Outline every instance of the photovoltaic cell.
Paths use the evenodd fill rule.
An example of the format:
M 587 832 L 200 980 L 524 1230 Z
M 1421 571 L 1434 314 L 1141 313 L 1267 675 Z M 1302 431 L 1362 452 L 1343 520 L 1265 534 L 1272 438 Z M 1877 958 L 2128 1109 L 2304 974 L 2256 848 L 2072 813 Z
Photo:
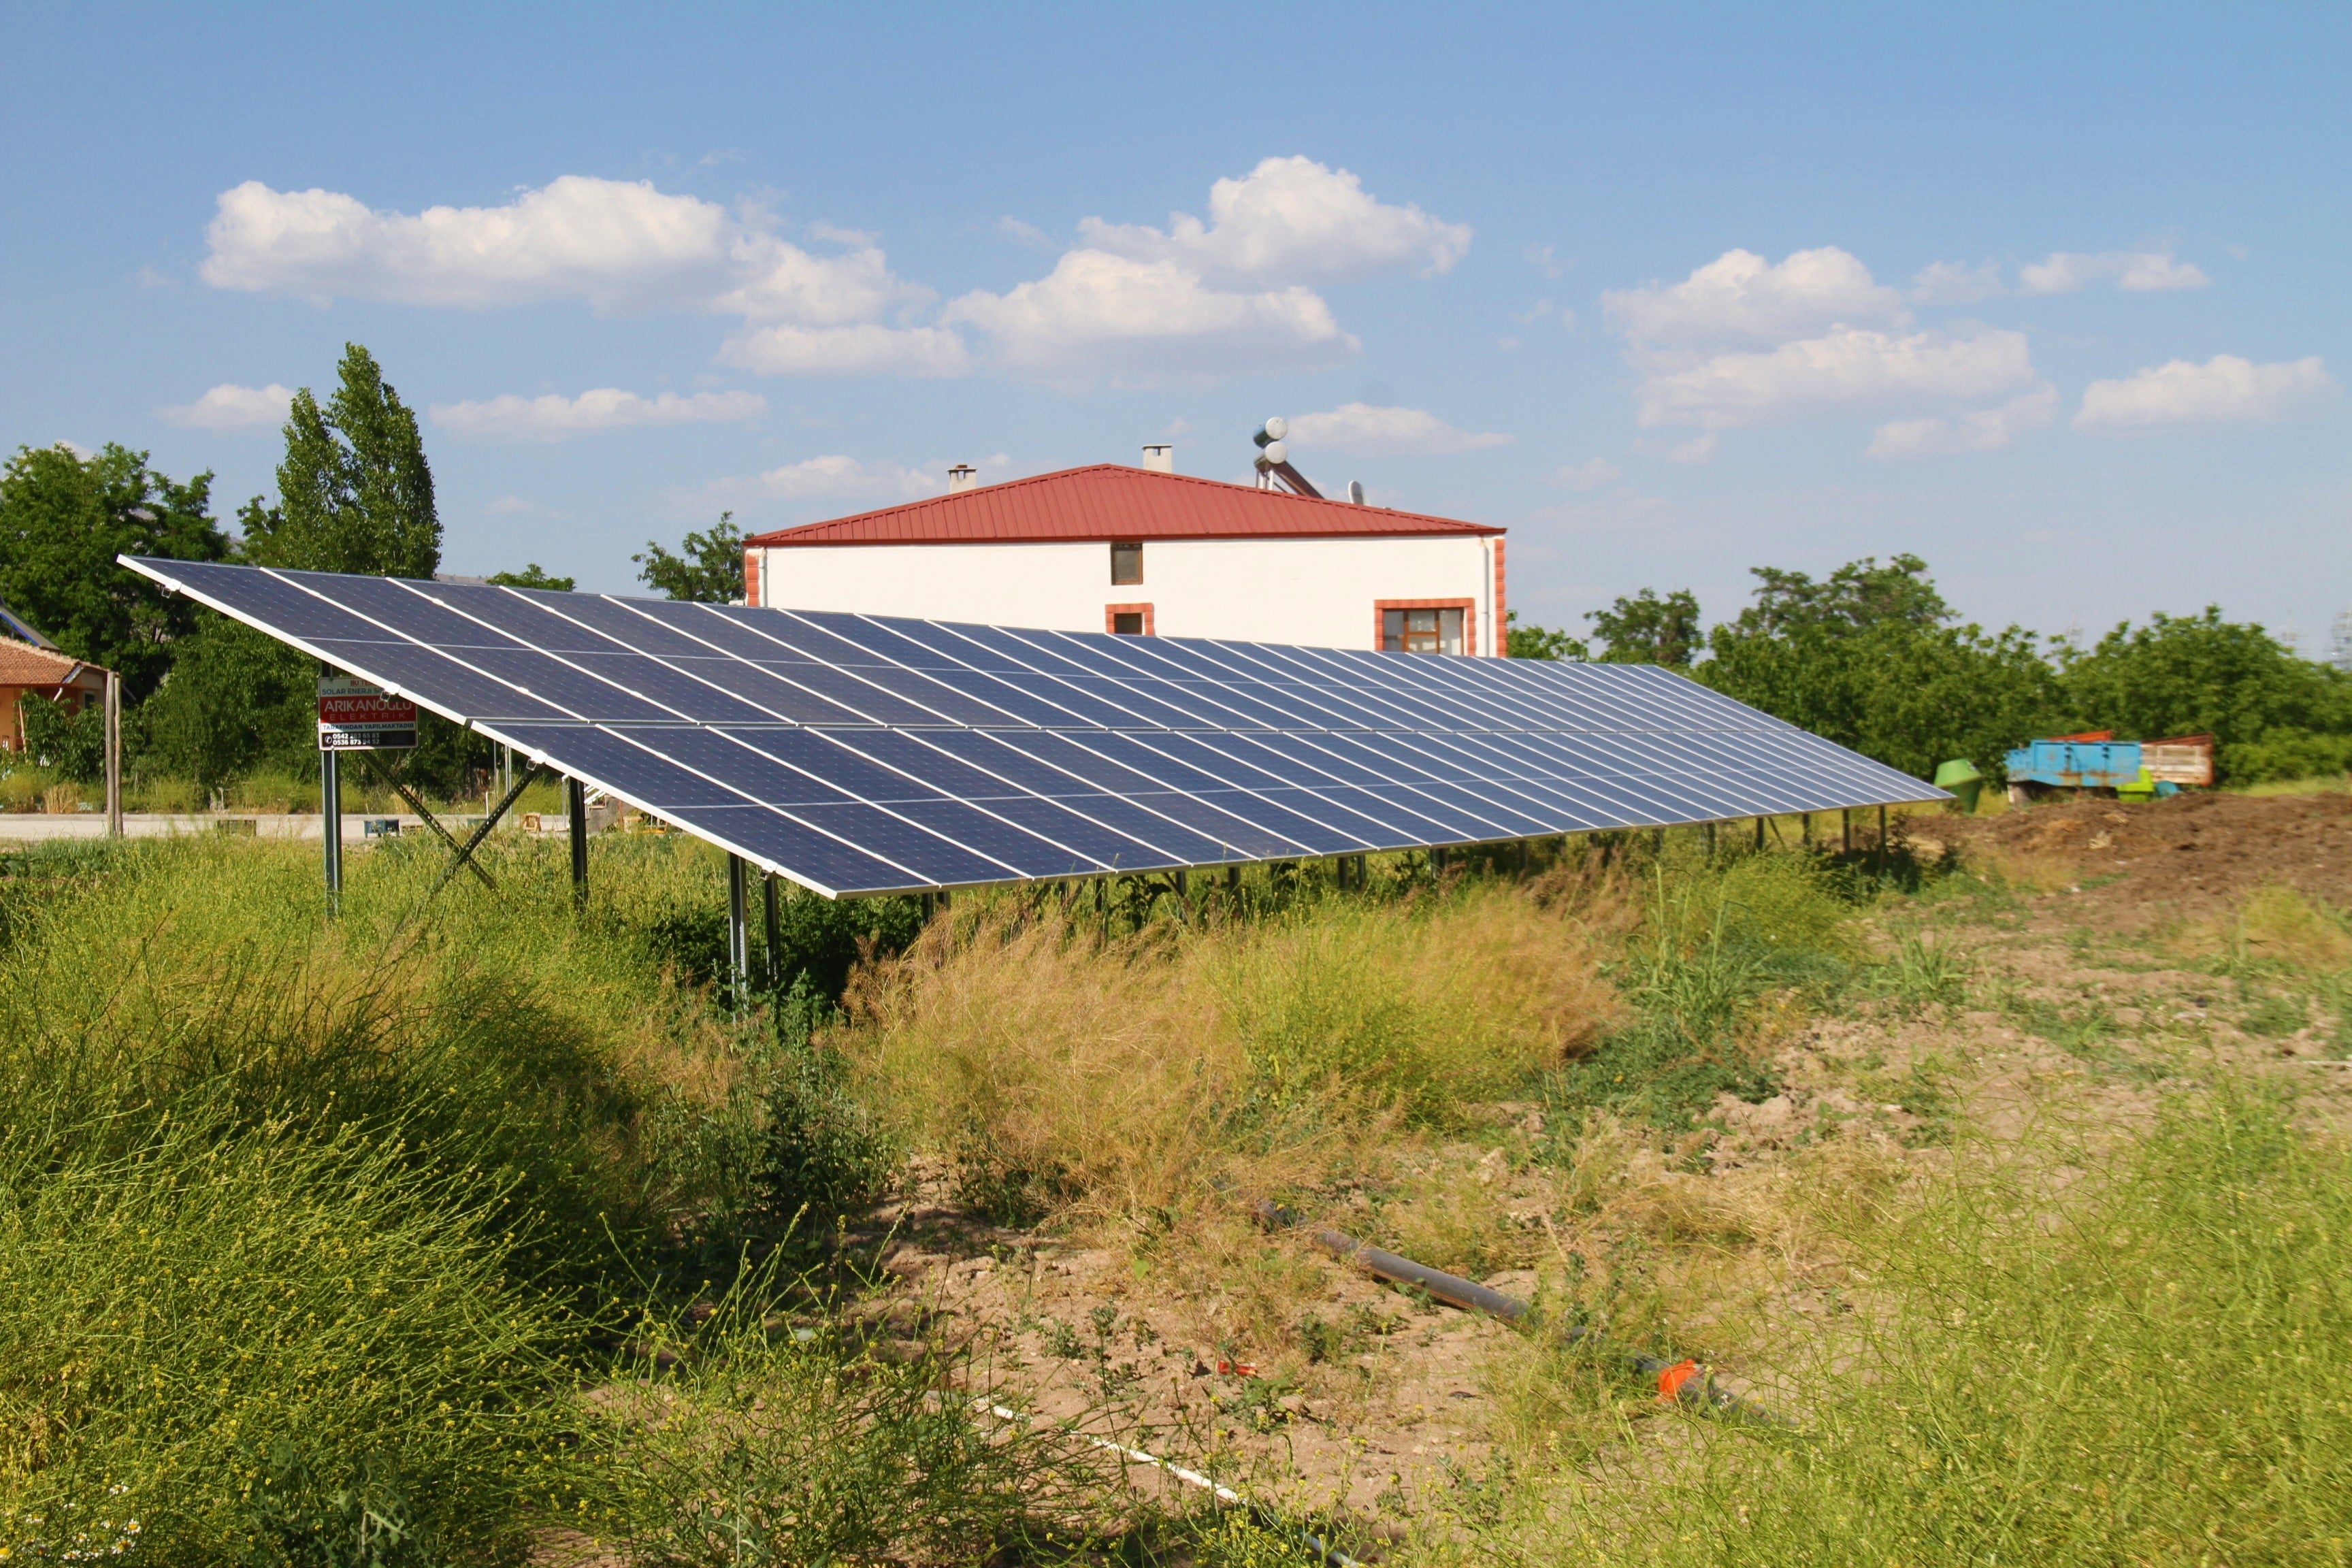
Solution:
M 1198 867 L 1934 800 L 1944 793 L 1658 668 L 1392 655 L 1232 642 L 1008 628 L 126 558 L 124 563 L 356 676 L 377 682 L 772 871 L 834 896 Z

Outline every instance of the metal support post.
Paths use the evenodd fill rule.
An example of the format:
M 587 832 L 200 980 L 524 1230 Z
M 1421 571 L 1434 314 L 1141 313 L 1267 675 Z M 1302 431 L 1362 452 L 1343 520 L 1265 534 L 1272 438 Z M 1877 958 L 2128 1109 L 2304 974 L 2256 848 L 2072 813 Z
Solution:
M 1888 826 L 1887 807 L 1881 805 L 1878 809 L 1878 834 L 1876 849 L 1879 873 L 1882 877 L 1885 872 L 1888 865 L 1887 847 L 1887 832 Z
M 578 778 L 566 778 L 566 794 L 569 843 L 573 899 L 576 910 L 585 912 L 588 895 L 588 830 L 585 783 Z
M 1756 849 L 1760 852 L 1766 847 L 1766 818 L 1759 815 L 1756 819 L 1755 826 L 1756 834 Z
M 1803 847 L 1808 853 L 1813 849 L 1812 814 L 1808 812 L 1801 815 L 1801 836 Z
M 1849 857 L 1853 853 L 1851 808 L 1842 808 L 1841 814 L 1842 834 L 1842 852 Z
M 339 915 L 342 879 L 341 826 L 340 804 L 340 757 L 332 749 L 320 751 L 322 839 L 328 912 L 331 918 Z
M 1717 847 L 1717 825 L 1712 821 L 1706 823 L 1706 854 L 1710 862 L 1715 858 Z
M 747 865 L 740 858 L 730 853 L 728 858 L 729 962 L 734 1011 L 740 1018 L 747 1010 L 746 997 L 750 984 Z
M 1242 879 L 1242 868 L 1237 864 L 1227 867 L 1225 884 L 1227 891 L 1237 893 L 1240 889 Z
M 781 953 L 782 942 L 781 891 L 779 878 L 772 873 L 762 877 L 764 966 L 765 984 L 772 995 L 782 990 Z
M 110 669 L 106 674 L 104 692 L 104 760 L 107 832 L 111 839 L 124 837 L 121 743 L 121 676 Z

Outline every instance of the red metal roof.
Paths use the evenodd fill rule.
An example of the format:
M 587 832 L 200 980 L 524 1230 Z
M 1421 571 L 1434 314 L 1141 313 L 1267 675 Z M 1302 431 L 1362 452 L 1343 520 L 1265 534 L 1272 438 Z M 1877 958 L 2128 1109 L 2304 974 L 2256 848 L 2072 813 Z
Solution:
M 765 547 L 963 542 L 1022 542 L 1177 539 L 1501 535 L 1502 528 L 1106 463 L 1013 480 L 868 512 L 751 536 L 745 543 Z

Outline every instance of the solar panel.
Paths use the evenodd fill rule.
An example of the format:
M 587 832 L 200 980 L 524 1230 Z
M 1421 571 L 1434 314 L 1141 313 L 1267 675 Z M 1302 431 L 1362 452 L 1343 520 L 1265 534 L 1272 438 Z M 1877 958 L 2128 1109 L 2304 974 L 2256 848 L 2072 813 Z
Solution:
M 1662 668 L 1402 655 L 1170 637 L 1141 638 L 127 558 L 122 564 L 798 883 L 835 897 L 1445 846 L 1948 798 L 1940 791 Z

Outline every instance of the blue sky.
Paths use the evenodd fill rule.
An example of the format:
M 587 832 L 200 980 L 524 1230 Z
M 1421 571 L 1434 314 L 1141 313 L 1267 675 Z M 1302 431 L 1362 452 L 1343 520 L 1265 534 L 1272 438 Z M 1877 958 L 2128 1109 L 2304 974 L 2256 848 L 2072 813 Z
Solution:
M 1377 501 L 1508 526 L 1513 605 L 1556 625 L 1642 586 L 1696 589 L 1712 618 L 1738 608 L 1754 564 L 1821 571 L 1864 553 L 1918 552 L 1969 617 L 2055 632 L 2216 601 L 2323 649 L 2352 592 L 2352 353 L 2345 301 L 2352 235 L 2352 13 L 2320 6 L 836 8 L 145 8 L 15 5 L 1 71 L 0 444 L 124 441 L 174 474 L 215 469 L 222 513 L 271 484 L 284 387 L 327 384 L 344 341 L 365 342 L 426 422 L 452 572 L 541 563 L 610 591 L 632 586 L 631 551 L 733 511 L 754 529 L 845 513 L 936 490 L 957 460 L 993 479 L 1113 459 L 1172 438 L 1182 472 L 1241 479 L 1265 416 L 1290 417 L 1295 461 L 1329 489 L 1360 478 Z

